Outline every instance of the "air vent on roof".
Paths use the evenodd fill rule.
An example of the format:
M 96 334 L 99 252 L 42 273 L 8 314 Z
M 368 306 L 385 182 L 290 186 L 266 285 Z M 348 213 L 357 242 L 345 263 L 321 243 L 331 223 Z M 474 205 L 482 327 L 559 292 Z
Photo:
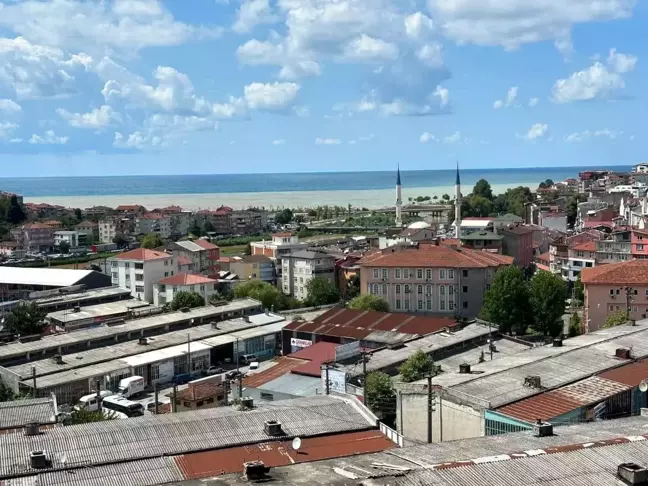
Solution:
M 218 322 L 216 321 L 212 321 L 211 324 L 212 329 L 218 329 Z
M 49 462 L 46 455 L 45 451 L 42 450 L 30 451 L 30 463 L 32 468 L 37 469 L 47 468 L 49 466 Z
M 618 477 L 628 484 L 633 485 L 644 485 L 648 483 L 648 470 L 634 463 L 623 463 L 618 465 L 617 472 Z
M 244 316 L 243 317 L 244 322 L 249 323 L 250 323 L 250 317 L 246 315 Z
M 30 423 L 24 426 L 24 435 L 27 436 L 35 436 L 40 434 L 40 428 L 39 423 Z
M 631 359 L 631 353 L 630 349 L 626 348 L 617 348 L 615 352 L 615 356 L 618 358 L 627 360 Z
M 148 343 L 148 339 L 145 337 L 140 337 L 138 340 L 138 344 L 141 345 L 147 345 Z
M 553 341 L 553 347 L 562 347 L 563 343 L 563 342 L 562 338 L 554 338 Z
M 80 312 L 81 308 L 79 305 L 75 305 L 73 309 L 73 312 L 77 313 Z
M 58 354 L 57 354 L 52 357 L 52 361 L 56 364 L 59 365 L 63 365 L 64 363 L 64 361 L 62 355 Z
M 538 389 L 541 388 L 541 380 L 540 376 L 532 375 L 533 376 L 529 376 L 525 377 L 524 382 L 524 386 L 530 388 L 534 388 Z
M 283 435 L 282 426 L 280 422 L 273 420 L 269 420 L 264 423 L 264 430 L 267 435 L 274 437 Z
M 242 408 L 251 409 L 254 407 L 254 402 L 253 398 L 249 397 L 243 397 L 240 402 Z
M 258 480 L 263 479 L 270 470 L 270 468 L 265 466 L 264 461 L 252 461 L 243 463 L 244 469 L 244 474 L 247 480 Z
M 471 368 L 470 364 L 466 363 L 463 363 L 459 365 L 459 373 L 462 374 L 470 374 L 471 370 Z
M 551 423 L 542 422 L 539 418 L 535 424 L 534 423 L 533 430 L 533 435 L 536 437 L 547 437 L 553 435 L 553 427 Z

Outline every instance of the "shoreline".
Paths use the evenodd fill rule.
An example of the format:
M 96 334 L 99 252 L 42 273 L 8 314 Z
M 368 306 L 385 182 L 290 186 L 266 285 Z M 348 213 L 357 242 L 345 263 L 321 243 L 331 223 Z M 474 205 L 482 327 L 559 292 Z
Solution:
M 24 197 L 24 202 L 53 204 L 67 207 L 84 209 L 96 206 L 105 206 L 114 207 L 129 204 L 141 204 L 149 210 L 174 205 L 193 211 L 208 209 L 212 210 L 224 205 L 237 209 L 245 209 L 251 207 L 264 207 L 268 210 L 287 207 L 294 208 L 328 205 L 363 207 L 377 209 L 395 205 L 395 188 L 374 190 L 303 191 L 184 194 L 113 195 L 77 196 L 52 196 Z M 440 201 L 443 194 L 454 195 L 454 185 L 443 186 L 403 188 L 403 203 L 407 205 L 409 197 L 426 196 L 437 196 Z M 500 194 L 511 188 L 522 186 L 533 186 L 538 183 L 529 181 L 504 184 L 491 184 L 493 194 Z M 463 193 L 468 194 L 464 188 Z

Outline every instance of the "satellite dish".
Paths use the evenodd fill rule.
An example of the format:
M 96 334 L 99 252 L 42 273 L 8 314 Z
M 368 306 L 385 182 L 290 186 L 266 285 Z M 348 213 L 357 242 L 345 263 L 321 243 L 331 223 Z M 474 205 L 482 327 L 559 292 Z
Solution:
M 297 451 L 301 448 L 302 442 L 300 438 L 299 437 L 295 437 L 292 442 L 292 446 L 293 450 Z
M 648 391 L 648 384 L 646 381 L 642 381 L 639 385 L 639 389 L 641 392 L 645 392 Z

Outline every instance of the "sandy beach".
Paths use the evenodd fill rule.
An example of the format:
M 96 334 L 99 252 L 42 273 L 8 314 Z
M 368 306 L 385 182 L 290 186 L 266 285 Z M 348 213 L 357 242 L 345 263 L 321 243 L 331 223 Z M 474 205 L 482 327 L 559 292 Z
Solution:
M 25 197 L 25 202 L 46 203 L 76 208 L 87 208 L 100 205 L 114 207 L 124 204 L 141 204 L 149 210 L 172 205 L 178 205 L 188 210 L 215 209 L 223 204 L 236 209 L 242 209 L 250 207 L 264 207 L 268 210 L 285 207 L 315 207 L 321 205 L 331 205 L 365 207 L 373 209 L 393 205 L 395 201 L 395 189 L 375 190 L 306 191 L 280 192 L 238 193 L 186 194 L 118 195 L 86 196 L 57 196 Z M 403 200 L 406 205 L 408 197 L 427 196 L 441 198 L 443 194 L 454 195 L 454 186 L 437 186 L 433 187 L 403 188 Z M 513 184 L 492 184 L 492 190 L 496 195 L 510 188 L 519 186 L 524 183 Z M 464 188 L 464 193 L 470 192 L 471 188 Z

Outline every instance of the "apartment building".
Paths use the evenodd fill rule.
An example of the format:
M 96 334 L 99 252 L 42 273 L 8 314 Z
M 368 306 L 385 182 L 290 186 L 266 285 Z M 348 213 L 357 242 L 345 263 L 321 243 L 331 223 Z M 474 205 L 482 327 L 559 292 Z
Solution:
M 218 261 L 220 257 L 220 248 L 207 240 L 199 239 L 193 241 L 189 240 L 174 242 L 167 246 L 167 250 L 171 251 L 175 255 L 186 258 L 192 262 L 194 272 L 202 274 L 211 277 L 216 277 L 220 269 Z
M 533 228 L 519 225 L 504 226 L 498 229 L 498 233 L 503 236 L 502 245 L 502 253 L 509 256 L 513 257 L 515 264 L 522 267 L 530 265 L 533 261 L 533 236 L 534 232 Z
M 154 304 L 154 285 L 162 279 L 176 275 L 178 271 L 177 257 L 164 252 L 141 248 L 117 255 L 110 263 L 112 281 L 113 285 L 117 285 L 122 288 L 131 290 L 132 297 Z
M 563 236 L 554 239 L 549 245 L 549 266 L 552 273 L 562 276 L 565 280 L 569 279 L 569 269 L 570 265 L 569 260 L 569 249 L 590 241 L 596 242 L 602 238 L 603 234 L 596 230 L 589 230 L 569 237 Z
M 472 318 L 478 315 L 482 307 L 484 295 L 490 287 L 496 271 L 500 268 L 513 264 L 513 257 L 451 246 L 428 244 L 420 244 L 418 248 L 386 249 L 364 257 L 360 262 L 361 293 L 376 295 L 385 299 L 393 312 L 406 312 L 436 315 L 456 315 L 466 318 Z
M 19 243 L 15 241 L 2 241 L 0 244 L 0 255 L 10 259 L 20 258 L 24 258 L 26 253 L 25 251 Z
M 300 250 L 287 255 L 282 258 L 281 286 L 284 294 L 291 295 L 300 300 L 305 300 L 308 296 L 308 284 L 314 277 L 320 277 L 335 283 L 335 257 L 327 253 L 315 251 Z
M 86 242 L 85 244 L 90 245 L 99 240 L 99 227 L 98 223 L 91 221 L 83 221 L 75 226 L 75 230 L 81 235 L 83 234 Z
M 590 268 L 596 266 L 596 242 L 592 241 L 588 241 L 574 246 L 568 249 L 568 258 L 565 267 L 561 269 L 561 273 L 564 279 L 572 282 L 576 281 L 584 268 Z
M 583 269 L 580 277 L 584 287 L 584 316 L 583 323 L 585 332 L 591 332 L 601 329 L 609 315 L 618 312 L 626 312 L 629 318 L 633 320 L 645 319 L 648 315 L 648 260 L 634 260 Z
M 121 205 L 114 209 L 116 212 L 123 215 L 137 215 L 146 213 L 146 208 L 143 206 L 134 204 L 136 205 Z
M 632 246 L 631 231 L 628 229 L 613 231 L 606 239 L 602 239 L 596 242 L 596 248 L 597 255 L 596 257 L 597 263 L 602 264 L 616 263 L 632 259 Z
M 159 234 L 162 238 L 166 239 L 170 237 L 172 233 L 172 221 L 170 216 L 160 213 L 153 213 L 153 212 L 138 216 L 135 220 L 135 230 L 137 234 L 147 234 L 154 233 Z
M 229 271 L 238 275 L 239 279 L 243 281 L 252 280 L 260 280 L 275 285 L 276 281 L 276 275 L 274 263 L 270 258 L 263 255 L 245 255 L 231 258 L 229 262 Z
M 63 243 L 67 244 L 71 248 L 76 248 L 83 245 L 87 245 L 87 242 L 81 243 L 81 234 L 76 231 L 55 231 L 54 236 L 55 246 L 59 246 Z M 85 233 L 82 237 L 85 238 Z
M 272 259 L 275 263 L 277 282 L 282 282 L 282 258 L 292 252 L 308 249 L 309 243 L 301 243 L 298 236 L 285 232 L 283 233 L 277 233 L 272 235 L 272 239 L 268 241 L 254 242 L 250 243 L 252 255 L 264 255 Z
M 162 306 L 173 301 L 175 295 L 179 292 L 194 292 L 200 294 L 207 304 L 211 296 L 218 293 L 218 282 L 219 281 L 198 275 L 180 273 L 162 279 L 153 285 L 153 303 L 157 306 Z
M 632 230 L 631 241 L 631 252 L 632 258 L 639 259 L 644 259 L 648 258 L 648 230 L 641 230 L 636 228 Z
M 19 243 L 21 247 L 29 253 L 33 253 L 43 251 L 49 251 L 54 244 L 54 235 L 55 229 L 50 226 L 40 223 L 31 223 L 12 229 L 11 232 L 12 238 Z
M 106 244 L 111 244 L 117 235 L 126 236 L 132 233 L 135 229 L 135 221 L 127 217 L 122 217 L 116 216 L 98 222 L 99 230 L 99 238 L 101 243 Z

